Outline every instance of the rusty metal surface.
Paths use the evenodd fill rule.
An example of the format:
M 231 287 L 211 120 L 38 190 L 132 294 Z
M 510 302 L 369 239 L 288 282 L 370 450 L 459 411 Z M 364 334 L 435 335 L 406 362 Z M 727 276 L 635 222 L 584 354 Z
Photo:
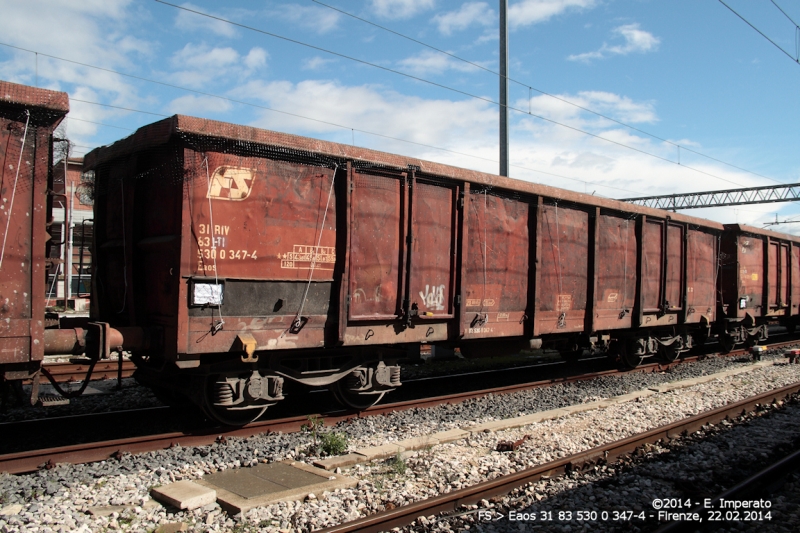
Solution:
M 641 300 L 640 304 L 644 312 L 656 312 L 660 311 L 663 268 L 663 223 L 659 221 L 654 222 L 648 220 L 643 226 L 642 243 Z
M 467 221 L 466 266 L 464 281 L 465 339 L 504 336 L 522 335 L 524 331 L 523 317 L 526 310 L 529 291 L 529 227 L 533 210 L 529 202 L 503 197 L 484 191 L 473 191 L 466 197 L 465 216 Z M 486 317 L 486 322 L 481 321 L 481 317 Z
M 59 383 L 64 383 L 82 381 L 85 379 L 89 365 L 88 361 L 87 363 L 50 363 L 44 365 L 53 377 Z M 96 363 L 92 373 L 91 380 L 96 381 L 108 379 L 117 379 L 118 367 L 118 361 L 101 361 Z M 123 378 L 131 377 L 136 368 L 134 363 L 128 360 L 123 360 Z M 42 374 L 39 378 L 40 383 L 45 384 L 50 381 Z M 31 380 L 25 380 L 28 384 Z
M 666 262 L 664 286 L 665 286 L 662 306 L 665 311 L 673 311 L 681 309 L 683 304 L 683 276 L 684 254 L 684 227 L 673 224 L 667 224 L 666 229 Z
M 0 299 L 5 302 L 0 309 L 0 364 L 40 361 L 43 357 L 42 337 L 44 330 L 44 259 L 47 236 L 45 229 L 46 217 L 46 193 L 51 162 L 50 149 L 52 132 L 68 111 L 67 93 L 44 90 L 6 82 L 0 82 L 0 195 L 5 206 L 0 217 L 0 230 L 3 234 L 0 255 Z
M 504 189 L 592 206 L 596 206 L 624 212 L 663 217 L 662 211 L 544 185 L 536 184 L 399 155 L 277 132 L 181 115 L 177 115 L 142 128 L 132 135 L 107 147 L 100 148 L 85 155 L 85 168 L 92 169 L 110 160 L 125 156 L 133 152 L 164 144 L 176 133 L 201 137 L 217 137 L 245 143 L 251 143 L 313 153 L 345 160 L 366 161 L 404 171 L 410 167 L 415 167 L 425 174 L 463 180 L 497 189 Z M 673 221 L 692 223 L 703 227 L 723 230 L 722 225 L 708 220 L 679 213 L 669 213 Z
M 800 254 L 796 237 L 742 225 L 726 225 L 721 247 L 720 274 L 720 288 L 724 305 L 728 308 L 727 317 L 743 319 L 747 314 L 757 317 L 767 316 L 778 317 L 797 315 L 800 302 Z M 740 309 L 739 302 L 742 298 L 746 299 L 746 308 Z
M 746 307 L 738 309 L 738 317 L 743 318 L 748 312 L 757 317 L 766 314 L 763 305 L 763 293 L 765 280 L 764 241 L 760 238 L 742 234 L 738 239 L 738 298 L 747 298 Z
M 190 160 L 185 161 L 190 198 L 191 230 L 183 236 L 190 240 L 191 269 L 186 274 L 193 276 L 216 276 L 235 279 L 307 281 L 314 262 L 313 281 L 333 280 L 333 268 L 336 258 L 336 227 L 335 192 L 329 201 L 333 170 L 268 159 L 210 152 L 203 154 L 194 151 Z M 285 309 L 285 314 L 294 313 L 298 309 Z M 320 227 L 325 214 L 325 227 Z
M 687 267 L 686 294 L 687 302 L 686 323 L 697 323 L 704 317 L 710 322 L 715 321 L 717 309 L 716 300 L 717 262 L 718 251 L 717 236 L 713 234 L 690 228 L 687 237 Z
M 800 384 L 794 384 L 670 424 L 615 442 L 594 448 L 554 461 L 493 479 L 476 485 L 372 515 L 354 521 L 319 530 L 323 533 L 341 533 L 353 531 L 366 532 L 377 532 L 405 526 L 421 516 L 457 511 L 461 506 L 474 504 L 483 499 L 506 494 L 517 488 L 544 478 L 563 475 L 572 471 L 590 468 L 600 462 L 611 462 L 634 451 L 642 445 L 678 438 L 686 432 L 695 432 L 707 424 L 716 423 L 727 418 L 740 415 L 744 411 L 752 410 L 755 406 L 783 399 L 800 391 Z
M 570 207 L 540 204 L 537 211 L 538 231 L 536 305 L 534 315 L 534 336 L 553 333 L 583 332 L 587 299 L 589 242 L 589 218 L 587 212 Z
M 403 181 L 406 175 L 394 176 L 372 175 L 358 172 L 354 174 L 351 198 L 350 236 L 349 317 L 356 320 L 385 319 L 396 319 L 400 313 L 402 293 L 402 272 L 405 208 L 407 192 Z
M 790 315 L 797 315 L 800 311 L 800 246 L 792 244 L 790 246 L 790 265 L 789 269 L 790 275 L 790 295 L 789 295 L 791 303 Z
M 437 185 L 416 181 L 413 191 L 413 199 L 411 231 L 412 235 L 409 296 L 412 308 L 416 305 L 421 320 L 427 320 L 431 318 L 451 318 L 454 313 L 453 295 L 455 278 L 455 223 L 457 190 L 454 186 Z
M 594 311 L 595 313 L 594 330 L 607 330 L 627 328 L 631 327 L 632 315 L 636 293 L 636 271 L 637 243 L 635 221 L 628 218 L 606 215 L 600 215 L 597 220 L 598 228 L 598 241 L 595 248 L 596 280 Z
M 253 332 L 258 351 L 348 345 L 407 343 L 588 332 L 713 320 L 716 305 L 707 301 L 714 285 L 707 258 L 713 261 L 715 233 L 723 228 L 719 224 L 471 171 L 343 145 L 189 117 L 177 116 L 140 129 L 132 137 L 86 155 L 86 169 L 96 169 L 100 191 L 97 245 L 100 279 L 96 307 L 113 326 L 157 325 L 163 328 L 167 355 L 234 352 L 239 331 Z M 224 284 L 222 305 L 191 305 L 194 283 L 217 284 Z
M 756 235 L 764 237 L 768 237 L 774 240 L 779 240 L 789 242 L 800 243 L 800 237 L 793 235 L 756 227 L 740 224 L 724 224 L 724 230 L 741 233 L 746 233 L 752 235 Z

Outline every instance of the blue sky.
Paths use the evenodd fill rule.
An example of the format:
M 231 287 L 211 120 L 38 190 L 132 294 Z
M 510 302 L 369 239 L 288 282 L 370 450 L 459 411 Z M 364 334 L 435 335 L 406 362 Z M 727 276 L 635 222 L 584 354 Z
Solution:
M 155 1 L 90 1 L 0 0 L 0 79 L 66 91 L 72 97 L 67 133 L 75 144 L 74 156 L 119 139 L 143 125 L 180 113 L 343 142 L 496 173 L 498 166 L 498 6 L 496 1 L 421 0 L 194 1 L 174 4 L 253 28 L 248 29 Z M 800 6 L 796 0 L 730 0 L 724 1 L 787 52 L 788 56 L 717 0 L 509 0 L 510 45 L 510 176 L 613 198 L 800 182 L 800 151 L 796 146 L 799 117 L 798 29 L 776 6 L 800 23 Z M 685 211 L 721 221 L 760 224 L 775 217 L 800 219 L 800 205 L 792 203 Z M 452 54 L 447 55 L 382 29 L 378 25 Z M 570 104 L 566 100 L 642 131 L 634 130 Z M 774 227 L 781 231 L 800 232 L 799 224 Z M 692 150 L 752 172 L 748 172 L 695 154 Z

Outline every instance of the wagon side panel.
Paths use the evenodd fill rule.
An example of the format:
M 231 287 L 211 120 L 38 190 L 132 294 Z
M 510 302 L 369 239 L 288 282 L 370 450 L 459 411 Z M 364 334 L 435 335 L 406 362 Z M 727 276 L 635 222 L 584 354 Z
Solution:
M 578 209 L 542 204 L 538 211 L 539 220 L 538 229 L 541 235 L 538 266 L 541 284 L 536 288 L 536 302 L 534 335 L 558 333 L 580 332 L 584 330 L 588 283 L 589 223 L 588 213 Z

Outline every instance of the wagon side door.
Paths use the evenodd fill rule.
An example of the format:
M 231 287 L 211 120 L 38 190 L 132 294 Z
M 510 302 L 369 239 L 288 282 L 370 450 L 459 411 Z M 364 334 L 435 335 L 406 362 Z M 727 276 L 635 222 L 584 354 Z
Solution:
M 348 320 L 355 321 L 396 320 L 402 312 L 403 260 L 404 242 L 406 235 L 405 222 L 407 215 L 407 205 L 406 174 L 374 173 L 356 171 L 352 173 L 350 200 L 349 293 Z
M 465 340 L 487 337 L 519 336 L 524 334 L 526 309 L 528 305 L 531 208 L 530 203 L 522 199 L 509 197 L 487 189 L 472 189 L 466 197 L 464 210 L 466 223 L 463 277 L 462 335 Z
M 534 336 L 552 333 L 584 332 L 588 288 L 589 220 L 588 212 L 570 206 L 554 204 L 550 205 L 539 203 L 537 218 L 537 264 L 535 296 Z

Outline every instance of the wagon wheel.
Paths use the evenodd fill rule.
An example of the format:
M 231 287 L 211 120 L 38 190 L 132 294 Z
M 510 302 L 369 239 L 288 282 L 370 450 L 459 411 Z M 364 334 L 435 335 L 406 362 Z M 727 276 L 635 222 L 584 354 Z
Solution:
M 643 361 L 643 356 L 635 353 L 631 346 L 631 342 L 627 341 L 623 341 L 619 343 L 619 352 L 620 358 L 624 366 L 631 369 L 635 368 Z
M 347 379 L 342 379 L 329 385 L 329 389 L 337 401 L 344 407 L 359 411 L 364 410 L 378 403 L 384 395 L 386 391 L 372 394 L 359 394 L 347 388 L 346 383 Z
M 660 361 L 667 363 L 672 363 L 678 358 L 679 352 L 676 342 L 672 344 L 667 346 L 663 345 L 659 345 L 658 354 Z
M 722 349 L 722 353 L 725 354 L 730 353 L 734 348 L 736 343 L 734 338 L 730 335 L 726 333 L 720 334 L 718 339 Z
M 242 426 L 254 421 L 264 414 L 264 413 L 270 405 L 248 409 L 234 410 L 219 406 L 214 405 L 214 385 L 219 377 L 218 375 L 210 375 L 206 381 L 206 389 L 203 398 L 202 410 L 207 417 L 223 425 L 235 427 Z

